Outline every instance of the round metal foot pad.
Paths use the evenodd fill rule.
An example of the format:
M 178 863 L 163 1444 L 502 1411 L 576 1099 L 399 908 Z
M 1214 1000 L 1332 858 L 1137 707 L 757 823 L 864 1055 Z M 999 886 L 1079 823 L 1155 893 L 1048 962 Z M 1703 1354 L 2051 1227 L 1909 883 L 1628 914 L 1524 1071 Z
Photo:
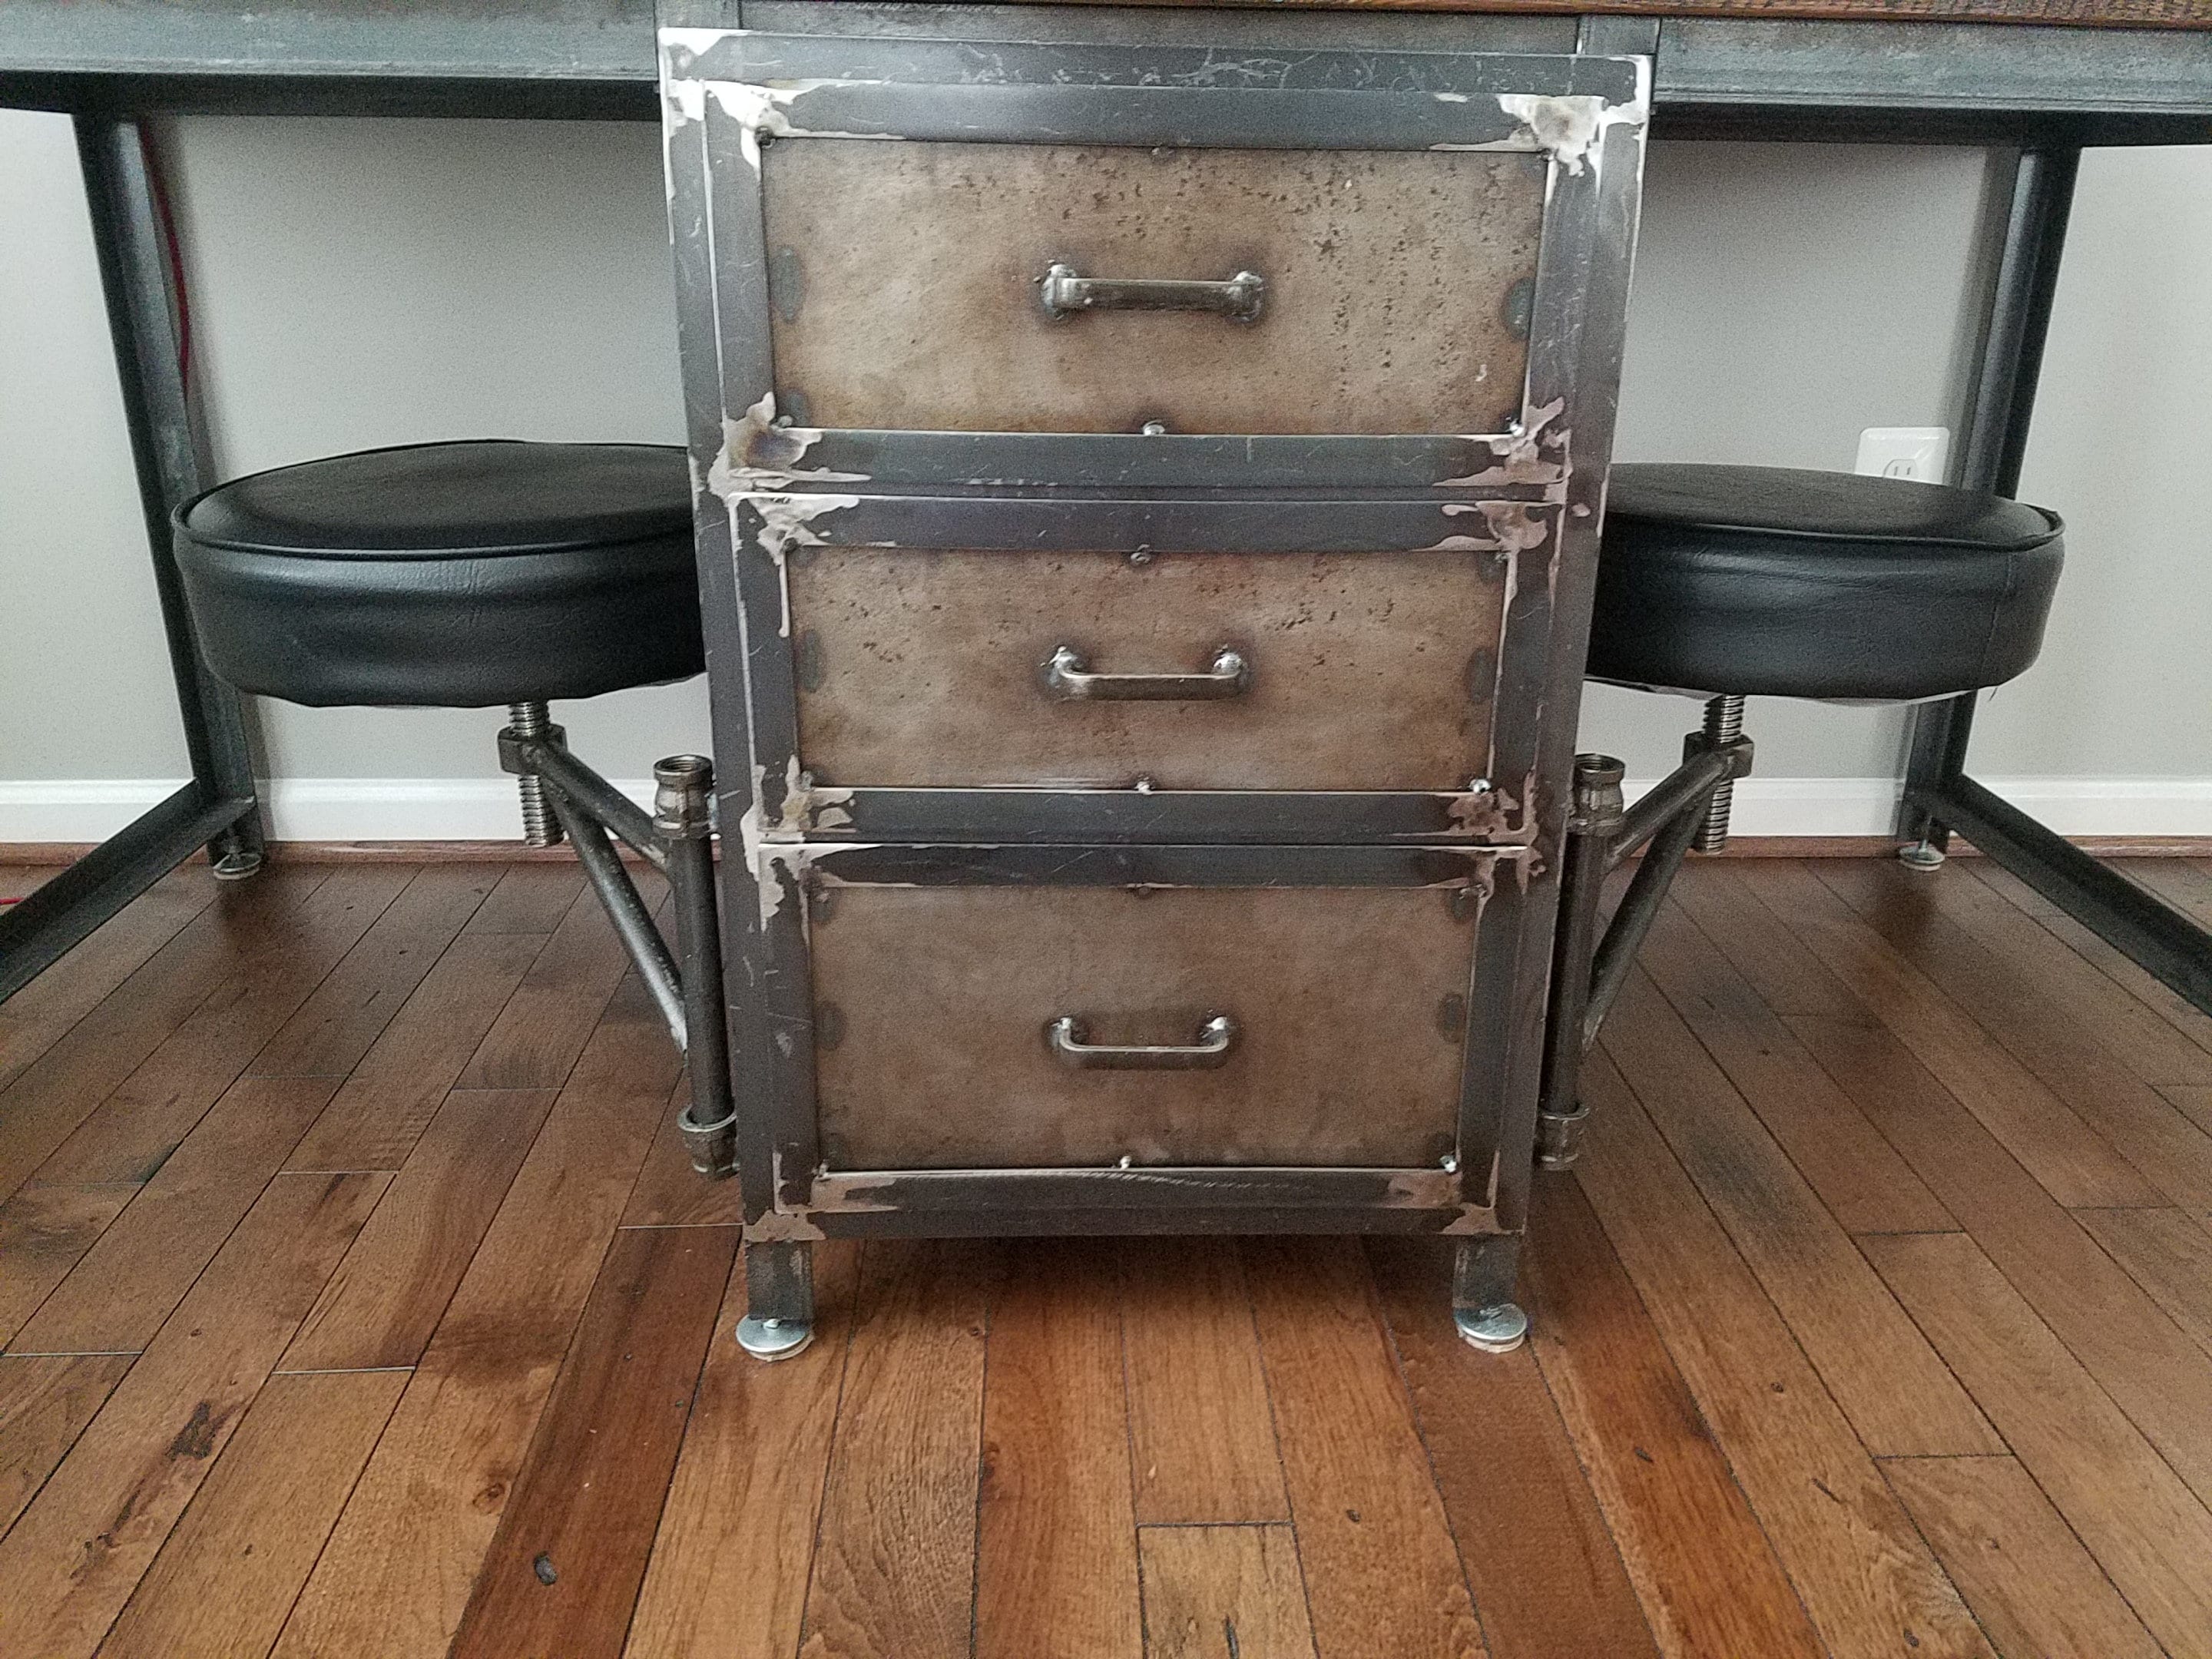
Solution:
M 1947 860 L 1947 853 L 1923 841 L 1899 847 L 1897 854 L 1899 862 L 1914 870 L 1930 871 L 1941 867 Z
M 264 866 L 264 855 L 257 851 L 240 849 L 224 854 L 214 861 L 211 871 L 217 881 L 241 881 L 257 875 Z
M 748 1354 L 766 1363 L 793 1358 L 810 1346 L 814 1332 L 808 1322 L 763 1318 L 749 1315 L 740 1319 L 734 1332 L 737 1342 Z
M 1521 1346 L 1530 1328 L 1527 1315 L 1517 1304 L 1507 1302 L 1473 1310 L 1455 1310 L 1455 1323 L 1462 1339 L 1471 1346 L 1488 1352 L 1504 1353 Z

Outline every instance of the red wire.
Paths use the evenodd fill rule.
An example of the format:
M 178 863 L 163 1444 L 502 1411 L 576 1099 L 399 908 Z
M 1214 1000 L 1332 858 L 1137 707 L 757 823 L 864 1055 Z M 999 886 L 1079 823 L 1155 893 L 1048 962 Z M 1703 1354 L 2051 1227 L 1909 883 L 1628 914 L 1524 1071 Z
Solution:
M 151 198 L 162 234 L 174 301 L 179 377 L 189 389 L 191 362 L 191 324 L 181 248 L 167 190 L 149 126 L 142 120 L 138 132 Z

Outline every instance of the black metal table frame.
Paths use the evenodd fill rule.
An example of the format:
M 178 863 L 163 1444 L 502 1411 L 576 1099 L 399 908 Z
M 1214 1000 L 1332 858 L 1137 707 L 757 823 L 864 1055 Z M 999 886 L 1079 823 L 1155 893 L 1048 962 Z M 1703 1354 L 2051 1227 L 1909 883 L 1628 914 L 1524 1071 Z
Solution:
M 228 0 L 87 8 L 71 0 L 13 0 L 0 14 L 0 105 L 67 111 L 74 116 L 128 427 L 192 776 L 186 785 L 0 916 L 0 1000 L 17 990 L 168 871 L 205 846 L 220 875 L 246 876 L 260 865 L 263 834 L 240 699 L 203 664 L 169 550 L 169 512 L 201 487 L 204 449 L 179 362 L 167 229 L 149 157 L 147 116 L 170 112 L 656 118 L 652 17 L 635 0 L 550 0 L 535 13 L 448 0 L 350 18 L 337 0 L 293 0 L 280 31 Z M 1653 136 L 1974 143 L 2013 149 L 2018 160 L 1988 282 L 1984 324 L 1963 439 L 1961 482 L 2009 494 L 2018 485 L 2081 148 L 2101 143 L 2212 143 L 2212 33 L 1929 23 L 1841 23 L 1589 19 L 1616 52 L 1655 52 Z M 1919 711 L 1905 786 L 1902 835 L 1938 850 L 1954 830 L 2206 1011 L 2212 1011 L 2212 934 L 1991 793 L 1965 769 L 1975 700 L 1967 696 Z M 1431 15 L 1370 14 L 1377 29 L 1449 27 Z

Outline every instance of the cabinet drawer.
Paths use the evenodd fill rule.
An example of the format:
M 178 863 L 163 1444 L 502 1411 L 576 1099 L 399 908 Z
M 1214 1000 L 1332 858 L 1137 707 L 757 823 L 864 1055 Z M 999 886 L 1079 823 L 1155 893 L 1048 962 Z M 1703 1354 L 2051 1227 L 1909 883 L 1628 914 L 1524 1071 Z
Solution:
M 1132 560 L 1123 554 L 797 550 L 786 573 L 796 647 L 800 757 L 816 778 L 840 786 L 931 787 L 1127 784 L 1144 775 L 1164 789 L 1461 790 L 1487 765 L 1505 566 L 1499 556 L 1480 549 L 1376 553 L 1203 553 Z
M 1427 888 L 1178 890 L 841 887 L 811 928 L 819 1147 L 830 1170 L 1212 1165 L 1434 1166 L 1453 1151 L 1459 1107 L 1465 1010 L 1476 924 L 1464 893 Z M 1144 1068 L 1097 1063 L 1129 1045 L 1226 1051 L 1145 1058 Z M 1202 1027 L 1219 1018 L 1232 1024 L 1202 1041 Z
M 1540 153 L 1137 148 L 1041 143 L 879 143 L 815 138 L 770 146 L 761 157 L 776 407 L 804 427 L 1131 434 L 1154 422 L 1177 434 L 1424 434 L 1503 431 L 1520 414 L 1548 159 Z M 1232 301 L 1252 318 L 1153 305 L 1232 302 L 1183 290 L 1090 290 L 1090 299 L 1141 308 L 1081 309 L 1079 289 L 1054 291 L 1075 303 L 1056 317 L 1040 283 L 1056 268 L 1077 278 L 1224 283 L 1247 272 L 1258 280 Z

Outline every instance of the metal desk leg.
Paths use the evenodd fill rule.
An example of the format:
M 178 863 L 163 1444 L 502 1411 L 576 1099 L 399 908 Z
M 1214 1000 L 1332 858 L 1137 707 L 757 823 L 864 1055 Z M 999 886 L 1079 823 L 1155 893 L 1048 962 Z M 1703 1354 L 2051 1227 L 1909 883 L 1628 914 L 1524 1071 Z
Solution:
M 2079 151 L 2069 150 L 2022 152 L 2015 162 L 2009 205 L 1982 336 L 1962 451 L 1960 484 L 2008 496 L 2016 495 L 2045 343 L 2078 166 Z M 1933 868 L 1948 845 L 1949 825 L 1922 804 L 1961 775 L 1978 696 L 1971 694 L 1920 707 L 1913 720 L 1902 831 L 1917 844 L 1906 849 L 1906 862 Z
M 76 133 L 159 602 L 161 608 L 192 774 L 192 781 L 0 917 L 0 1000 L 19 988 L 203 844 L 221 878 L 240 878 L 259 869 L 263 842 L 240 698 L 209 672 L 201 657 L 174 564 L 169 526 L 170 510 L 201 488 L 199 451 L 182 369 L 167 240 L 139 121 L 78 116 Z
M 2046 896 L 2199 1007 L 2212 1012 L 2212 934 L 1967 776 L 1966 764 L 1976 699 L 1970 696 L 1922 707 L 1915 720 L 1901 829 L 1916 841 L 1902 854 L 1919 868 L 1936 866 L 1951 829 L 1965 833 L 1977 848 Z M 2011 497 L 2017 492 L 2078 163 L 2078 150 L 2024 153 L 2019 159 L 1968 425 L 1961 483 Z

